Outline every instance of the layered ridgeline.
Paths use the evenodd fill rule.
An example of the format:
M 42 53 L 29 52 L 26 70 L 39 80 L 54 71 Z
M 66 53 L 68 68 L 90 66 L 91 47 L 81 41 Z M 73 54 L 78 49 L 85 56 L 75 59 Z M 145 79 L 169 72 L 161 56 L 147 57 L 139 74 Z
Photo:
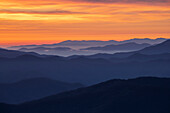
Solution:
M 56 47 L 52 48 L 46 47 L 36 47 L 34 48 L 22 48 L 18 49 L 18 51 L 31 52 L 35 52 L 41 54 L 52 55 L 56 55 L 67 56 L 78 53 L 80 54 L 83 52 L 79 51 L 78 51 L 68 47 Z
M 169 77 L 170 69 L 169 71 L 170 63 L 170 40 L 165 41 L 165 42 L 155 45 L 148 47 L 138 51 L 121 53 L 111 54 L 99 54 L 88 56 L 72 56 L 68 57 L 50 56 L 43 56 L 27 55 L 23 55 L 13 58 L 0 58 L 0 83 L 4 82 L 8 83 L 17 81 L 29 78 L 41 77 L 50 78 L 62 81 L 69 82 L 86 84 L 88 85 L 98 83 L 107 80 L 115 78 L 130 78 L 142 76 Z
M 14 105 L 0 104 L 1 113 L 169 113 L 170 111 L 170 106 L 169 108 L 170 102 L 170 79 L 168 78 L 159 78 L 147 77 L 145 78 L 141 78 L 125 80 L 118 79 L 105 82 L 90 87 L 84 88 L 83 88 L 72 91 L 51 96 L 46 98 L 31 102 L 18 105 Z
M 138 44 L 133 42 L 129 43 L 127 43 L 115 45 L 112 44 L 112 45 L 101 46 L 97 47 L 92 47 L 81 49 L 82 50 L 91 50 L 106 51 L 126 51 L 139 50 L 149 46 L 151 45 L 147 43 Z
M 170 40 L 167 40 L 161 43 L 156 45 L 152 45 L 143 49 L 137 51 L 127 52 L 123 52 L 112 54 L 100 54 L 100 53 L 98 54 L 86 56 L 88 58 L 102 58 L 106 59 L 113 58 L 125 58 L 135 54 L 139 54 L 152 55 L 159 54 L 170 53 L 170 48 L 169 50 L 170 46 Z M 79 57 L 78 55 L 76 56 L 70 56 L 70 58 L 75 57 L 73 58 Z
M 53 44 L 49 44 L 35 45 L 27 45 L 13 46 L 8 48 L 11 48 L 16 49 L 25 48 L 29 48 L 44 47 L 64 47 L 79 48 L 89 47 L 100 46 L 104 46 L 114 44 L 118 45 L 116 44 L 132 43 L 130 42 L 139 44 L 146 43 L 151 44 L 151 45 L 160 43 L 167 40 L 166 38 L 162 38 L 152 39 L 147 38 L 141 39 L 135 38 L 133 39 L 121 41 L 112 40 L 106 41 L 90 40 L 74 40 L 76 41 L 72 40 L 68 40 L 61 42 Z
M 13 50 L 9 50 L 1 48 L 0 49 L 0 58 L 13 58 L 23 55 L 29 55 L 40 56 L 42 56 L 34 52 L 24 52 Z
M 113 40 L 108 41 L 86 40 L 76 41 L 69 40 L 54 44 L 50 44 L 34 45 L 29 45 L 13 46 L 8 48 L 12 49 L 10 48 L 15 49 L 20 51 L 29 52 L 35 52 L 40 54 L 57 55 L 62 56 L 79 55 L 90 55 L 100 53 L 108 53 L 110 54 L 118 52 L 123 52 L 139 50 L 149 46 L 152 45 L 160 43 L 168 39 L 163 38 L 153 39 L 146 38 L 144 39 L 133 39 L 121 41 L 117 41 Z
M 50 79 L 46 78 L 31 78 L 33 79 L 28 79 L 14 83 L 8 84 L 0 84 L 0 102 L 8 103 L 13 104 L 23 103 L 24 102 L 33 100 L 38 99 L 55 94 L 79 88 L 84 86 L 82 84 L 74 83 L 67 83 Z
M 79 54 L 84 55 L 93 54 L 101 52 L 106 53 L 111 53 L 115 52 L 114 53 L 118 51 L 120 52 L 121 51 L 130 51 L 139 50 L 149 46 L 151 45 L 146 43 L 138 44 L 133 42 L 131 43 L 127 43 L 115 45 L 112 44 L 112 45 L 103 46 L 99 47 L 92 47 L 81 49 L 73 49 L 69 47 L 52 47 L 54 48 L 47 47 L 43 47 L 27 48 L 20 48 L 19 51 L 31 52 L 35 52 L 40 54 L 57 55 L 66 56 Z

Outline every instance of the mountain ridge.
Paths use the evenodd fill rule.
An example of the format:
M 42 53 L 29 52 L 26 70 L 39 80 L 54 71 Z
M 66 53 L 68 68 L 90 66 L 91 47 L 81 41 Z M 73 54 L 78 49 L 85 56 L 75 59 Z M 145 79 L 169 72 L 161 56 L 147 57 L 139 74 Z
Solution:
M 135 39 L 131 39 L 122 41 L 111 40 L 107 41 L 95 40 L 68 40 L 57 43 L 51 44 L 34 45 L 28 45 L 12 46 L 8 48 L 16 48 L 27 47 L 31 47 L 44 46 L 48 46 L 46 47 L 60 45 L 64 46 L 68 45 L 67 46 L 71 45 L 69 46 L 75 46 L 77 44 L 78 44 L 77 46 L 80 46 L 87 45 L 85 46 L 90 45 L 88 43 L 92 43 L 92 45 L 90 44 L 91 46 L 95 45 L 96 43 L 96 46 L 103 45 L 114 44 L 118 44 L 130 42 L 142 43 L 146 43 L 148 42 L 150 44 L 157 44 L 162 42 L 168 39 L 164 38 L 160 38 L 154 39 L 145 38 L 141 39 L 137 38 L 133 38 Z M 143 42 L 140 42 L 141 41 Z M 103 43 L 105 44 L 102 44 Z
M 4 112 L 3 113 L 39 113 L 57 113 L 55 112 L 64 113 L 126 113 L 124 112 L 133 113 L 168 113 L 170 110 L 169 106 L 170 102 L 169 103 L 170 95 L 170 78 L 143 77 L 139 78 L 125 80 L 119 79 L 114 80 L 114 79 L 91 86 L 84 88 L 82 88 L 68 92 L 62 93 L 44 98 L 42 99 L 26 103 L 15 106 L 15 105 L 0 104 L 0 109 L 1 107 Z
M 48 78 L 44 78 L 40 77 L 42 78 L 30 78 L 20 81 L 12 83 L 1 83 L 0 86 L 0 91 L 1 89 L 0 96 L 0 102 L 3 102 L 13 104 L 24 103 L 22 102 L 31 101 L 37 99 L 39 99 L 48 96 L 66 91 L 71 90 L 82 87 L 84 87 L 84 85 L 76 83 L 71 83 L 63 82 L 55 80 Z
M 3 57 L 9 58 L 13 58 L 17 57 L 21 55 L 29 55 L 40 56 L 38 57 L 42 56 L 44 56 L 34 52 L 23 52 L 15 50 L 11 50 L 0 48 L 0 56 Z
M 127 43 L 115 45 L 113 43 L 112 45 L 100 46 L 96 47 L 92 47 L 81 49 L 82 50 L 94 50 L 109 51 L 126 51 L 139 50 L 149 46 L 151 45 L 147 43 L 138 44 L 134 42 L 129 42 Z
M 137 53 L 144 54 L 149 54 L 147 55 L 152 54 L 157 54 L 170 53 L 170 48 L 169 50 L 170 46 L 170 40 L 167 40 L 161 43 L 156 45 L 152 45 L 143 49 L 137 51 L 125 52 L 119 52 L 112 54 L 99 54 L 101 53 L 92 55 L 88 55 L 85 57 L 92 58 L 125 58 Z M 68 56 L 71 57 L 73 56 Z M 78 57 L 77 55 L 76 57 Z

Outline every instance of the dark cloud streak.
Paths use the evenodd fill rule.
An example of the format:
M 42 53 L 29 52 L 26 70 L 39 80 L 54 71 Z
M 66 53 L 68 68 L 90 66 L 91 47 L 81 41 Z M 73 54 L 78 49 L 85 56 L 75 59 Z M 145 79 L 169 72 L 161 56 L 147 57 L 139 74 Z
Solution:
M 170 3 L 170 0 L 71 0 L 73 1 L 82 2 L 86 2 L 99 3 L 136 3 L 140 2 L 147 3 Z
M 39 10 L 25 9 L 0 9 L 0 13 L 20 13 L 35 14 L 87 14 L 84 12 L 76 12 L 61 10 Z

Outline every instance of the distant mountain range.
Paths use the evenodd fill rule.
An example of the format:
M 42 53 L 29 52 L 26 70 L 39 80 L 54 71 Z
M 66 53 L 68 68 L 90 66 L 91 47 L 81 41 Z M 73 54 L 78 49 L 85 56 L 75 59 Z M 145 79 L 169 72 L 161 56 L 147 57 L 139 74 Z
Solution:
M 0 102 L 8 103 L 13 104 L 24 103 L 22 102 L 30 101 L 52 95 L 66 91 L 67 91 L 79 88 L 84 86 L 82 84 L 74 83 L 67 83 L 50 79 L 48 78 L 32 78 L 34 79 L 29 79 L 21 81 L 15 83 L 7 84 L 0 84 Z
M 51 96 L 38 100 L 18 105 L 16 105 L 0 104 L 0 108 L 2 113 L 169 113 L 170 109 L 169 104 L 170 106 L 170 79 L 168 78 L 160 78 L 148 77 L 144 78 L 145 77 L 141 78 L 125 80 L 118 79 L 112 80 L 105 82 L 92 86 L 85 88 L 78 89 L 73 91 L 63 93 Z
M 122 49 L 128 48 L 128 50 L 130 46 L 131 50 L 133 48 L 138 48 L 138 50 L 141 46 L 143 48 L 143 46 L 148 46 L 150 47 L 147 47 L 138 51 L 127 52 L 123 52 L 114 54 L 98 54 L 87 56 L 85 57 L 90 58 L 103 58 L 120 57 L 127 57 L 136 53 L 147 54 L 156 54 L 169 53 L 170 51 L 170 40 L 167 40 L 162 43 L 155 45 L 150 46 L 147 44 L 143 44 L 129 43 L 118 45 L 106 46 L 101 48 L 105 50 L 108 47 L 112 49 L 114 49 L 118 48 L 119 50 Z M 49 56 L 47 55 L 41 55 L 34 52 L 24 52 L 13 50 L 0 49 L 0 57 L 13 58 L 23 55 L 32 55 L 40 57 L 45 56 Z M 23 48 L 19 50 L 32 51 L 32 50 L 39 51 L 63 51 L 63 52 L 72 50 L 71 48 L 65 47 L 49 48 L 42 47 L 39 47 L 35 48 L 31 48 L 33 49 L 27 48 Z M 76 55 L 78 56 L 73 55 L 75 56 L 70 56 L 67 58 L 75 58 L 83 55 Z M 100 46 L 99 48 L 101 49 Z
M 68 57 L 50 56 L 45 56 L 41 57 L 33 55 L 25 55 L 19 56 L 15 58 L 0 58 L 0 82 L 10 83 L 29 78 L 41 77 L 50 78 L 67 82 L 74 82 L 72 83 L 78 82 L 89 85 L 97 83 L 114 78 L 130 78 L 142 76 L 146 76 L 165 77 L 169 77 L 170 69 L 169 71 L 170 63 L 170 59 L 169 55 L 170 51 L 170 40 L 165 41 L 165 42 L 155 45 L 148 47 L 138 51 L 121 53 L 111 54 L 99 54 L 87 56 L 72 56 Z
M 73 49 L 75 49 L 73 48 L 79 49 L 87 47 L 104 46 L 114 44 L 119 44 L 128 43 L 132 42 L 140 44 L 145 43 L 151 44 L 151 45 L 160 43 L 168 39 L 164 38 L 162 38 L 152 39 L 146 38 L 142 39 L 135 38 L 133 39 L 121 41 L 117 41 L 113 40 L 106 41 L 90 40 L 79 40 L 81 41 L 75 40 L 76 41 L 72 40 L 69 40 L 58 43 L 53 44 L 49 44 L 35 45 L 27 45 L 13 46 L 8 48 L 12 49 L 11 48 L 15 49 L 26 48 L 44 47 L 69 47 Z
M 73 50 L 71 48 L 67 47 L 59 47 L 53 48 L 41 47 L 37 47 L 35 48 L 22 48 L 18 50 L 23 51 L 68 51 Z
M 73 54 L 80 53 L 80 54 L 84 52 L 82 52 L 77 50 L 75 50 L 69 47 L 56 47 L 52 48 L 46 47 L 37 47 L 33 48 L 22 48 L 18 49 L 18 51 L 31 52 L 35 52 L 40 54 L 53 55 L 68 56 Z
M 19 49 L 19 51 L 30 52 L 35 52 L 40 54 L 53 55 L 57 55 L 66 56 L 78 54 L 85 55 L 98 53 L 102 52 L 107 53 L 107 52 L 112 53 L 119 51 L 119 52 L 122 51 L 130 51 L 139 50 L 149 46 L 151 45 L 146 43 L 140 44 L 139 44 L 132 42 L 134 43 L 130 42 L 132 43 L 128 43 L 113 45 L 109 45 L 101 47 L 94 47 L 86 48 L 78 50 L 72 49 L 69 47 L 53 47 L 55 48 L 43 47 L 27 48 L 23 48 Z
M 170 53 L 170 48 L 169 50 L 170 46 L 170 40 L 166 40 L 168 41 L 165 41 L 159 44 L 150 46 L 143 49 L 137 51 L 127 52 L 123 52 L 112 54 L 100 54 L 100 53 L 98 54 L 86 56 L 84 57 L 91 58 L 102 58 L 106 59 L 111 58 L 125 58 L 137 53 L 142 54 L 150 55 L 155 54 L 157 54 Z M 78 56 L 70 56 L 70 58 L 72 58 L 81 57 L 77 55 Z
M 110 45 L 103 46 L 101 47 L 102 46 L 96 47 L 92 47 L 81 49 L 82 50 L 93 50 L 108 51 L 130 51 L 139 50 L 149 46 L 151 45 L 146 43 L 139 44 L 132 42 L 129 43 L 123 43 L 125 44 L 112 45 L 114 44 Z
M 35 52 L 41 54 L 52 55 L 56 55 L 67 56 L 77 53 L 75 52 L 79 52 L 75 50 L 68 47 L 56 47 L 52 48 L 46 47 L 36 47 L 34 48 L 22 48 L 18 49 L 18 51 L 31 52 Z
M 0 57 L 13 58 L 23 55 L 27 55 L 25 54 L 29 55 L 40 56 L 42 56 L 34 52 L 24 52 L 13 50 L 9 50 L 0 48 Z
M 118 52 L 126 52 L 138 50 L 142 49 L 151 45 L 154 45 L 162 42 L 168 39 L 165 38 L 149 39 L 150 38 L 140 39 L 135 38 L 135 39 L 126 40 L 122 41 L 118 41 L 112 40 L 107 41 L 89 40 L 79 40 L 81 41 L 75 40 L 76 41 L 71 40 L 67 40 L 59 43 L 51 44 L 33 45 L 29 45 L 13 46 L 8 48 L 10 49 L 17 50 L 27 52 L 35 52 L 39 54 L 54 55 L 62 56 L 67 57 L 73 55 L 91 55 L 99 53 L 103 53 L 112 54 Z
M 74 113 L 169 113 L 170 109 L 170 68 L 170 39 L 157 44 L 152 44 L 152 45 L 133 42 L 126 42 L 126 43 L 103 46 L 96 48 L 103 49 L 123 49 L 125 48 L 129 50 L 131 48 L 142 49 L 128 52 L 121 52 L 113 54 L 105 54 L 101 53 L 92 55 L 75 55 L 66 57 L 51 55 L 43 55 L 32 52 L 24 52 L 13 50 L 0 49 L 0 113 Z M 33 48 L 36 51 L 77 51 L 69 47 L 53 47 L 49 46 L 49 47 L 22 48 L 21 50 L 32 51 Z M 82 50 L 86 52 L 90 50 Z M 87 87 L 84 87 L 84 83 Z

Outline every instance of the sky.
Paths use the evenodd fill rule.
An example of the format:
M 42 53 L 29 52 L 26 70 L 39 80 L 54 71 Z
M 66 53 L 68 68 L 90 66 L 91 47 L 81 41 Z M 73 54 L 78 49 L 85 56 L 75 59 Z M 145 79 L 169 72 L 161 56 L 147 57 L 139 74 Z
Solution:
M 132 38 L 160 38 L 158 37 L 170 38 L 170 0 L 0 0 L 0 45 L 38 44 L 45 43 L 54 43 L 59 42 L 65 40 L 124 40 Z

